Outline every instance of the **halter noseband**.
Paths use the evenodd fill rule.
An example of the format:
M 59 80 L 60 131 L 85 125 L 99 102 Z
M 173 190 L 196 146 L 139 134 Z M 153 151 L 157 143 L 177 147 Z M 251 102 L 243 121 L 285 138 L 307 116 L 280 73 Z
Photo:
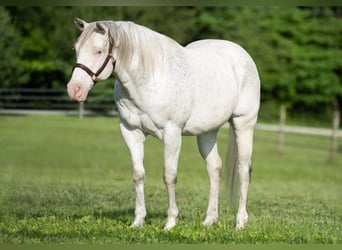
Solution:
M 114 40 L 111 35 L 109 31 L 108 32 L 108 39 L 109 41 L 108 54 L 100 68 L 94 73 L 92 70 L 83 64 L 80 63 L 76 63 L 73 67 L 73 71 L 72 69 L 73 72 L 75 68 L 79 68 L 85 71 L 91 78 L 94 84 L 94 85 L 99 81 L 98 76 L 100 75 L 107 65 L 110 59 L 112 59 L 113 67 L 113 71 L 115 68 L 116 61 L 112 54 L 112 50 L 114 45 Z

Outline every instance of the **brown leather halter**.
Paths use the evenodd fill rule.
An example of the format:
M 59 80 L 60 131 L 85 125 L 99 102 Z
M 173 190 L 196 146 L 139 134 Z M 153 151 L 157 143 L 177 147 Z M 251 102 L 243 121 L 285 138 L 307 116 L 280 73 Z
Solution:
M 114 40 L 111 35 L 109 31 L 108 32 L 108 37 L 109 41 L 108 54 L 100 68 L 94 73 L 92 70 L 83 64 L 79 63 L 77 63 L 73 66 L 73 70 L 72 70 L 73 72 L 75 68 L 79 68 L 85 71 L 91 78 L 94 84 L 94 85 L 99 81 L 98 76 L 100 75 L 107 65 L 110 59 L 111 60 L 112 58 L 113 68 L 114 71 L 115 67 L 116 61 L 112 54 L 112 50 L 114 45 Z

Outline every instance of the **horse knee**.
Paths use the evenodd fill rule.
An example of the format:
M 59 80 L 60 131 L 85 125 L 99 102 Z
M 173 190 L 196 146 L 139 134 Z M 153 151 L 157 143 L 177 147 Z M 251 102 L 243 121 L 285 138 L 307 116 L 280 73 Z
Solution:
M 242 183 L 250 183 L 251 181 L 252 166 L 250 162 L 242 164 L 240 164 L 238 166 L 238 172 L 241 184 Z
M 166 185 L 175 185 L 177 182 L 177 175 L 176 173 L 172 173 L 165 171 L 164 174 L 163 178 L 165 186 Z
M 208 157 L 205 159 L 207 166 L 212 166 L 212 168 L 214 168 L 218 169 L 222 168 L 222 161 L 219 155 L 214 156 Z
M 210 177 L 211 176 L 220 177 L 221 176 L 222 166 L 222 159 L 221 161 L 220 157 L 218 157 L 214 159 L 207 159 L 206 162 L 207 166 L 207 170 Z
M 143 167 L 139 167 L 141 168 L 133 168 L 132 176 L 133 180 L 133 182 L 137 184 L 140 183 L 144 182 L 144 180 L 145 172 Z

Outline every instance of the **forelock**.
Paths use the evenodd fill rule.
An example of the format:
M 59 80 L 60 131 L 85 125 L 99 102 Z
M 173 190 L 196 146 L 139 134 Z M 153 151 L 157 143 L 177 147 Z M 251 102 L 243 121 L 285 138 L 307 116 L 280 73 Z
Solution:
M 97 28 L 95 23 L 89 23 L 89 24 L 83 31 L 77 40 L 76 43 L 79 47 L 82 47 L 89 39 L 94 33 L 102 33 L 100 32 L 99 32 L 98 28 Z

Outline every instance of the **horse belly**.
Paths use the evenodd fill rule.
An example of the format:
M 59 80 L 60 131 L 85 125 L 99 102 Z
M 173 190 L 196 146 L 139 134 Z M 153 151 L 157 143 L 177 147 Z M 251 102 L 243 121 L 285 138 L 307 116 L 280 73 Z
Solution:
M 222 107 L 217 107 L 211 106 L 214 107 L 204 110 L 194 110 L 194 112 L 186 123 L 183 129 L 183 135 L 196 135 L 208 132 L 219 128 L 225 124 L 229 119 L 232 113 L 232 109 L 228 106 Z
M 183 132 L 186 135 L 196 135 L 217 129 L 224 125 L 228 121 L 232 114 L 236 103 L 236 97 L 232 93 L 236 92 L 234 88 L 230 87 L 227 82 L 216 82 L 216 86 L 217 87 L 213 86 L 215 83 L 209 83 L 202 87 L 202 94 L 198 94 L 192 110 L 191 114 L 184 127 Z

